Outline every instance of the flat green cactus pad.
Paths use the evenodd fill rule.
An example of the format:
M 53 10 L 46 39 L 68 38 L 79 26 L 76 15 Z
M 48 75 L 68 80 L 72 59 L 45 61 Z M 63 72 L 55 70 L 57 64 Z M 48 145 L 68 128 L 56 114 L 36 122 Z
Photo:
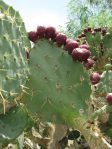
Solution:
M 69 124 L 72 123 L 74 118 L 80 115 L 79 113 L 83 111 L 83 109 L 85 114 L 87 106 L 86 103 L 89 99 L 90 93 L 90 86 L 88 82 L 88 74 L 85 72 L 81 63 L 73 61 L 69 54 L 61 48 L 59 48 L 53 43 L 46 40 L 41 40 L 36 43 L 34 47 L 31 51 L 29 66 L 30 67 L 31 75 L 29 79 L 30 81 L 26 84 L 29 88 L 28 92 L 23 99 L 24 103 L 27 107 L 30 112 L 32 113 L 36 113 L 44 120 L 55 122 L 65 122 Z
M 25 50 L 29 48 L 27 47 L 30 47 L 30 43 L 27 37 L 26 31 L 23 23 L 21 17 L 20 17 L 18 12 L 17 12 L 11 7 L 10 7 L 7 5 L 1 0 L 0 3 L 1 14 L 0 17 L 0 99 L 7 100 L 12 100 L 19 96 L 25 85 L 29 71 L 27 63 Z
M 0 142 L 10 141 L 18 137 L 24 130 L 28 122 L 28 117 L 27 113 L 22 109 L 24 108 L 20 108 L 17 107 L 13 108 L 5 115 L 0 115 Z
M 24 23 L 18 11 L 14 11 L 16 10 L 11 6 L 7 5 L 3 0 L 0 0 L 0 9 L 1 13 L 7 15 L 5 16 L 10 16 L 12 18 L 12 22 L 17 26 L 21 35 L 22 40 L 21 41 L 27 49 L 28 48 L 30 47 L 30 43 L 28 39 L 27 34 Z
M 107 93 L 111 93 L 112 91 L 112 71 L 110 70 L 108 71 L 104 71 L 101 76 L 101 79 L 97 86 L 96 91 L 96 93 L 100 95 L 104 95 L 104 98 Z

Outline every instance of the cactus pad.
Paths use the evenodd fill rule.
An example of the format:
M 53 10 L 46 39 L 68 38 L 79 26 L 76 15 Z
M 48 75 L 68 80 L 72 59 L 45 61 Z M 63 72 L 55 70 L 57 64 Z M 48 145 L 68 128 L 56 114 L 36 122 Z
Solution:
M 24 108 L 13 107 L 15 108 L 13 108 L 9 111 L 8 112 L 6 115 L 1 115 L 0 118 L 0 142 L 10 141 L 18 137 L 24 130 L 28 122 L 28 117 L 27 113 L 22 109 Z
M 105 97 L 105 96 L 107 93 L 111 93 L 112 91 L 112 71 L 110 70 L 108 71 L 104 71 L 101 76 L 101 79 L 97 86 L 96 91 L 97 94 L 102 95 Z
M 27 64 L 26 57 L 25 49 L 28 49 L 29 45 L 30 47 L 30 43 L 28 40 L 25 28 L 21 18 L 19 15 L 19 13 L 15 11 L 12 7 L 10 7 L 7 5 L 1 0 L 0 3 L 0 12 L 1 10 L 0 19 L 0 63 L 0 99 L 7 100 L 11 100 L 16 98 L 20 93 L 23 89 L 24 84 L 25 85 L 27 78 L 29 72 Z
M 26 106 L 31 113 L 36 113 L 44 120 L 55 122 L 65 122 L 68 124 L 72 123 L 74 118 L 80 115 L 79 113 L 84 110 L 84 113 L 86 113 L 87 104 L 85 102 L 89 100 L 90 92 L 90 87 L 88 81 L 88 73 L 84 72 L 82 64 L 80 62 L 76 62 L 72 60 L 72 59 L 68 54 L 68 53 L 61 48 L 59 48 L 53 43 L 47 40 L 43 39 L 37 42 L 32 50 L 31 49 L 29 65 L 31 73 L 29 80 L 31 80 L 26 85 L 30 88 L 27 92 L 29 93 L 24 96 L 23 100 Z

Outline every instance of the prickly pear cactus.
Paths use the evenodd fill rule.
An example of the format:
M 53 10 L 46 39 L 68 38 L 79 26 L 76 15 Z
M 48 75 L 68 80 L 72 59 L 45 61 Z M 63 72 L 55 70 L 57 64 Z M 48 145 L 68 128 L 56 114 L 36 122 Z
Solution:
M 93 133 L 94 135 L 94 139 L 91 136 L 91 138 L 96 141 L 100 146 L 100 148 L 112 148 L 110 144 L 111 144 L 112 135 L 111 130 L 111 117 L 112 113 L 111 106 L 111 96 L 107 98 L 108 93 L 111 93 L 108 95 L 111 95 L 112 91 L 112 67 L 111 63 L 112 63 L 111 57 L 112 51 L 112 34 L 111 29 L 99 28 L 95 29 L 89 28 L 89 31 L 88 29 L 84 30 L 85 32 L 85 36 L 81 37 L 80 41 L 81 43 L 85 41 L 90 47 L 91 55 L 91 56 L 94 60 L 95 57 L 95 63 L 94 67 L 91 68 L 93 69 L 88 69 L 89 73 L 93 73 L 94 71 L 100 74 L 100 78 L 98 82 L 94 84 L 91 84 L 91 90 L 92 88 L 91 97 L 91 101 L 89 107 L 89 109 L 92 105 L 92 113 L 90 113 L 90 117 L 94 117 L 92 120 L 94 121 L 94 125 L 90 125 L 90 130 L 95 130 L 95 133 L 93 131 L 91 134 Z M 85 135 L 90 145 L 90 147 L 99 149 L 99 146 L 95 147 L 93 141 L 90 141 L 89 138 L 89 133 L 88 136 Z M 94 82 L 96 78 L 92 78 L 93 80 Z M 97 135 L 95 135 L 96 132 Z
M 28 119 L 29 120 L 27 112 L 23 109 L 23 107 L 20 108 L 16 107 L 12 107 L 14 108 L 10 109 L 6 115 L 1 115 L 0 118 L 0 142 L 4 142 L 4 143 L 8 141 L 10 141 L 18 137 L 23 131 L 26 127 L 28 123 Z
M 1 0 L 0 1 L 0 45 L 0 96 L 1 102 L 5 103 L 5 101 L 9 101 L 13 100 L 17 97 L 20 96 L 22 90 L 24 90 L 25 85 L 29 72 L 29 70 L 27 64 L 26 55 L 25 50 L 29 48 L 30 47 L 30 43 L 27 37 L 26 31 L 24 25 L 24 24 L 18 12 L 17 12 L 11 7 L 7 5 Z
M 55 122 L 62 122 L 68 124 L 73 124 L 73 120 L 82 112 L 86 113 L 87 103 L 85 103 L 89 100 L 90 92 L 90 86 L 88 82 L 88 74 L 85 72 L 81 63 L 73 61 L 66 51 L 63 50 L 63 48 L 60 48 L 54 43 L 45 39 L 40 39 L 34 46 L 30 53 L 30 58 L 29 65 L 31 73 L 29 80 L 27 84 L 29 90 L 27 90 L 28 94 L 24 97 L 24 103 L 29 111 L 32 113 L 38 114 L 38 116 L 44 120 Z

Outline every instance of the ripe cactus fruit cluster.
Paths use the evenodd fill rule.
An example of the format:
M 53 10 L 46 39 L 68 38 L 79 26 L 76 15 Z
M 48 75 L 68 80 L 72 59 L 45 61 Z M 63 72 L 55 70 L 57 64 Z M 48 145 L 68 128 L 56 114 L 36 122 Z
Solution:
M 100 28 L 95 28 L 87 27 L 87 29 L 86 27 L 78 37 L 80 38 L 80 39 L 87 36 L 88 33 L 94 36 L 98 33 L 102 36 L 105 36 L 107 32 L 107 29 L 106 28 L 102 28 L 98 27 Z
M 88 62 L 88 68 L 84 65 L 86 69 L 90 69 L 93 65 L 93 61 L 92 59 L 87 60 L 90 56 L 91 51 L 90 53 L 89 49 L 90 51 L 89 45 L 85 44 L 83 44 L 79 45 L 79 44 L 76 40 L 68 39 L 66 35 L 57 31 L 56 30 L 54 27 L 48 27 L 42 26 L 38 26 L 36 32 L 32 31 L 28 33 L 29 40 L 35 43 L 41 38 L 47 38 L 49 40 L 53 40 L 51 41 L 56 42 L 57 46 L 59 47 L 63 46 L 65 51 L 66 51 L 72 56 L 73 60 L 79 61 L 82 62 L 86 62 L 84 61 Z

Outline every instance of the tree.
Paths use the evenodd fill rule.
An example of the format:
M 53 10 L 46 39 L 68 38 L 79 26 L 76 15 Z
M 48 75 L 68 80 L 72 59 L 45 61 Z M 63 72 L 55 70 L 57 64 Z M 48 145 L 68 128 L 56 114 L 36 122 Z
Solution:
M 69 37 L 74 38 L 81 32 L 81 30 L 88 26 L 90 26 L 94 28 L 97 27 L 109 27 L 110 29 L 112 22 L 112 1 L 110 0 L 78 0 L 80 1 L 74 0 L 70 0 L 70 2 L 68 4 L 68 19 L 66 32 Z

